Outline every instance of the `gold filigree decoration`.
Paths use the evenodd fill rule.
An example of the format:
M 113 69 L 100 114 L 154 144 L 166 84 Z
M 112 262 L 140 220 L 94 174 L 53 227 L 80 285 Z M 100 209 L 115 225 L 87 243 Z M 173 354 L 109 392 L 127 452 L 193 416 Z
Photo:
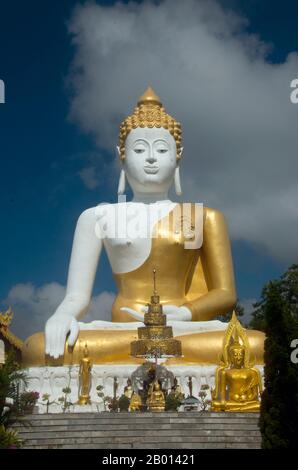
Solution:
M 9 330 L 9 327 L 12 321 L 13 315 L 13 311 L 11 307 L 10 307 L 5 311 L 7 312 L 0 312 L 0 335 L 2 335 L 9 343 L 15 347 L 20 350 L 22 350 L 23 345 L 23 341 L 21 340 L 16 336 Z
M 247 334 L 245 330 L 237 318 L 235 311 L 233 311 L 232 317 L 230 322 L 226 330 L 225 335 L 223 339 L 223 361 L 222 366 L 223 364 L 226 368 L 229 364 L 229 348 L 235 343 L 239 342 L 243 346 L 245 351 L 244 362 L 244 367 L 248 368 L 253 367 L 254 363 L 251 362 L 250 353 L 250 349 Z
M 13 316 L 13 312 L 10 306 L 6 311 L 7 312 L 0 312 L 0 325 L 7 328 L 11 323 Z

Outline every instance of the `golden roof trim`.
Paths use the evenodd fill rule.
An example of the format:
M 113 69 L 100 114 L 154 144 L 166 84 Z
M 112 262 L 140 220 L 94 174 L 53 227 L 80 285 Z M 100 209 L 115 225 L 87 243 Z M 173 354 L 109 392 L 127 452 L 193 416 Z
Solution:
M 7 341 L 15 347 L 20 350 L 22 350 L 23 345 L 23 341 L 21 340 L 11 332 L 8 328 L 10 325 L 12 321 L 13 315 L 13 311 L 11 307 L 10 307 L 5 311 L 7 312 L 0 312 L 0 332 Z
M 8 329 L 1 326 L 0 327 L 0 332 L 3 336 L 3 337 L 7 339 L 10 343 L 11 344 L 17 348 L 17 349 L 22 350 L 23 346 L 23 341 L 20 339 L 10 331 Z

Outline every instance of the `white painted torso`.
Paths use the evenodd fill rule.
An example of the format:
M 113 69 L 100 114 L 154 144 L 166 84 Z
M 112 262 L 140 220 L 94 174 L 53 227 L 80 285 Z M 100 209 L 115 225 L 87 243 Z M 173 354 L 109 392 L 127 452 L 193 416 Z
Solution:
M 126 273 L 134 270 L 143 264 L 150 255 L 152 240 L 152 234 L 155 224 L 173 210 L 177 203 L 168 200 L 149 204 L 134 202 L 127 202 L 112 204 L 101 204 L 95 208 L 96 218 L 96 235 L 102 238 L 112 269 L 114 273 Z

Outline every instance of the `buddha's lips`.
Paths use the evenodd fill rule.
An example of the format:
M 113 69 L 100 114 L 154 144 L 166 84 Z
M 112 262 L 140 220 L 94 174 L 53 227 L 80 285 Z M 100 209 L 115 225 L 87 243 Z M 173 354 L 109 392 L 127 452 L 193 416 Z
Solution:
M 144 166 L 144 171 L 147 173 L 152 174 L 156 174 L 158 172 L 159 168 L 160 167 L 152 166 Z

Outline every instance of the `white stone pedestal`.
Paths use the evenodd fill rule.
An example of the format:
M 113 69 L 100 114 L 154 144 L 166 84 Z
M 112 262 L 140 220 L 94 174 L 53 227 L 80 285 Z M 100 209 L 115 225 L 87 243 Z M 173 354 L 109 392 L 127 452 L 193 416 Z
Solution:
M 38 406 L 38 413 L 46 413 L 46 407 L 41 400 L 43 394 L 50 394 L 50 400 L 57 403 L 50 406 L 49 412 L 54 413 L 62 413 L 62 408 L 57 399 L 63 395 L 62 389 L 66 387 L 71 387 L 71 392 L 68 398 L 70 402 L 76 403 L 78 399 L 78 382 L 79 366 L 46 367 L 34 367 L 27 369 L 28 377 L 28 390 L 37 391 L 40 395 Z M 73 405 L 67 410 L 70 412 L 98 412 L 105 411 L 103 400 L 98 397 L 96 388 L 99 384 L 103 386 L 103 392 L 105 396 L 113 396 L 113 385 L 114 377 L 117 377 L 118 385 L 117 395 L 120 396 L 123 392 L 128 379 L 138 366 L 136 365 L 126 364 L 128 365 L 94 365 L 92 368 L 92 385 L 90 394 L 91 400 L 91 405 Z M 200 389 L 201 385 L 205 384 L 209 385 L 210 389 L 214 388 L 215 382 L 215 372 L 217 365 L 183 365 L 175 366 L 166 366 L 177 378 L 183 393 L 188 394 L 189 390 L 187 383 L 190 375 L 192 377 L 193 389 L 193 395 L 197 397 Z M 258 366 L 262 375 L 263 377 L 263 366 Z

